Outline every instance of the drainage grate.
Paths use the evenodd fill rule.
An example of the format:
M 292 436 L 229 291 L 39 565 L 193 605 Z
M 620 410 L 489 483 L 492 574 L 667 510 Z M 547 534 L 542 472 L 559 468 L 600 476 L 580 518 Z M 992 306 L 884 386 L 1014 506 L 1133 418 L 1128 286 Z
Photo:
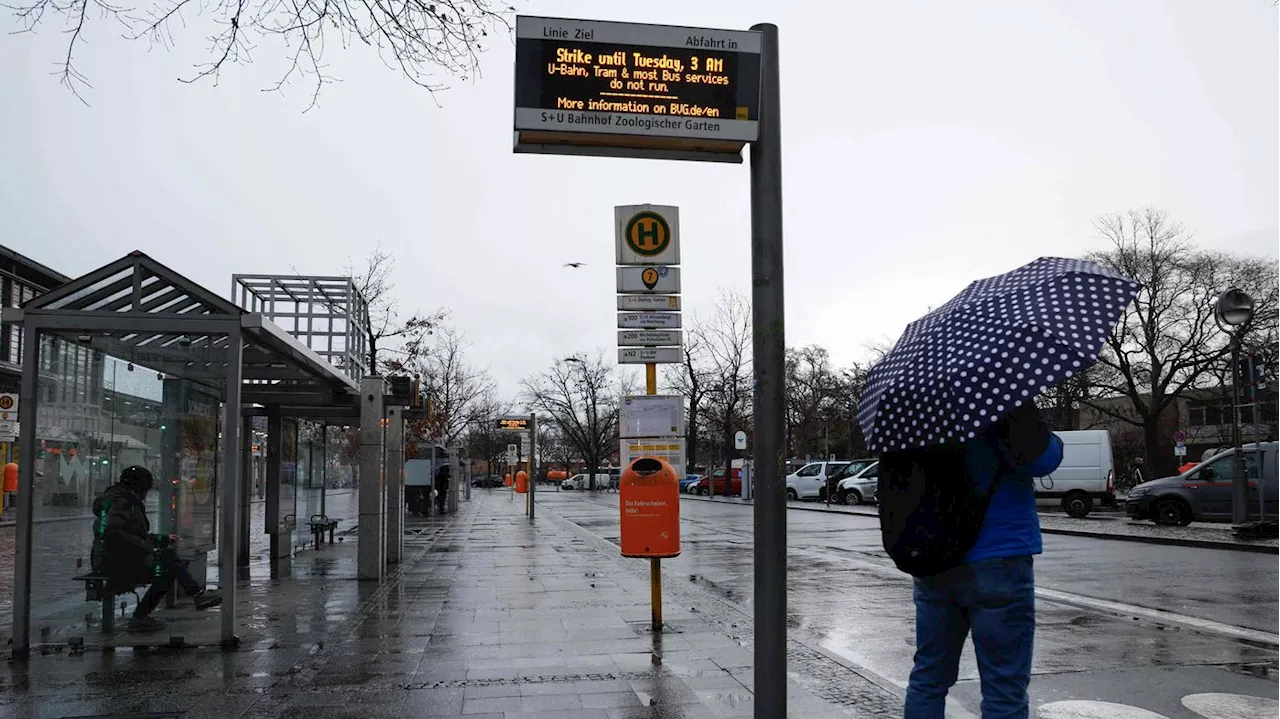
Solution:
M 179 713 L 151 713 L 145 714 L 131 713 L 128 714 L 88 715 L 68 715 L 68 719 L 177 719 L 182 715 Z
M 588 682 L 605 682 L 621 680 L 629 681 L 651 679 L 656 675 L 669 675 L 669 670 L 655 666 L 651 671 L 544 675 L 538 676 L 446 680 L 422 682 L 400 682 L 392 684 L 377 684 L 356 686 L 350 685 L 318 685 L 312 684 L 300 687 L 298 691 L 315 694 L 358 694 L 368 692 L 378 692 L 394 689 L 414 690 L 444 688 L 468 688 L 530 684 L 558 684 Z
M 638 636 L 652 636 L 654 633 L 651 620 L 642 620 L 638 621 L 627 622 L 627 624 Z M 664 621 L 660 634 L 664 635 L 675 634 L 681 634 L 685 632 L 680 626 Z M 577 601 L 574 605 L 577 606 Z

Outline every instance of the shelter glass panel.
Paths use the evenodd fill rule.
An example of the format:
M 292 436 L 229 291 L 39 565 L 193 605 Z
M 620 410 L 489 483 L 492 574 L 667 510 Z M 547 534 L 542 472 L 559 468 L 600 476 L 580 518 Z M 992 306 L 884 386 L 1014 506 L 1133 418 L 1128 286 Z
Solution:
M 358 500 L 357 502 L 359 436 L 357 428 L 353 427 L 329 425 L 326 429 L 326 440 L 324 449 L 326 470 L 324 479 L 326 488 L 324 513 L 332 519 L 355 521 L 358 517 Z
M 155 616 L 168 622 L 170 631 L 129 634 L 128 621 L 157 571 L 158 552 L 122 555 L 119 540 L 108 540 L 107 511 L 123 502 L 127 511 L 113 516 L 128 519 L 128 534 L 144 539 L 153 551 L 171 545 L 188 564 L 197 581 L 203 583 L 209 553 L 216 544 L 216 489 L 219 475 L 220 411 L 224 382 L 216 376 L 225 371 L 225 342 L 207 336 L 167 352 L 160 337 L 144 353 L 107 335 L 40 334 L 36 401 L 35 483 L 33 492 L 31 630 L 34 643 L 65 643 L 70 636 L 81 636 L 88 646 L 162 644 L 174 633 L 193 641 L 217 641 L 219 629 L 218 611 L 196 612 L 191 600 L 181 595 L 171 610 L 162 602 Z M 148 492 L 116 485 L 123 468 L 140 465 L 154 477 Z M 104 581 L 83 579 L 85 575 L 108 577 L 119 592 L 103 593 Z M 196 368 L 190 377 L 170 373 L 177 368 Z M 179 356 L 186 359 L 171 363 L 145 362 Z M 112 632 L 104 631 L 105 614 L 115 626 Z
M 295 528 L 297 523 L 296 491 L 298 479 L 299 447 L 298 437 L 299 421 L 287 418 L 282 420 L 279 515 L 277 519 L 277 525 L 282 530 Z
M 310 516 L 324 514 L 325 486 L 325 454 L 324 449 L 325 425 L 304 420 L 299 422 L 298 439 L 298 447 L 297 510 L 300 524 L 309 521 Z M 295 532 L 294 543 L 296 548 L 306 548 L 313 539 L 305 526 L 302 531 Z

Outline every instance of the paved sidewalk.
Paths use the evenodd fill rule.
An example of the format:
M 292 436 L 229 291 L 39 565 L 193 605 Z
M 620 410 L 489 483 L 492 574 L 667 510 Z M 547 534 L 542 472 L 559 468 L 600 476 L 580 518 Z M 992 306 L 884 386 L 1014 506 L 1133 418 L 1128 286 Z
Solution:
M 748 631 L 726 631 L 726 624 L 700 613 L 674 588 L 665 610 L 669 631 L 655 637 L 649 629 L 647 563 L 619 558 L 615 550 L 544 508 L 534 526 L 522 514 L 523 504 L 502 491 L 477 491 L 456 515 L 410 520 L 405 564 L 382 586 L 354 581 L 355 541 L 299 555 L 293 562 L 293 579 L 274 579 L 257 569 L 241 586 L 247 597 L 239 606 L 247 628 L 242 650 L 136 648 L 36 656 L 25 663 L 9 662 L 0 676 L 0 717 L 470 717 L 474 719 L 584 719 L 741 717 L 752 715 L 752 658 Z M 893 716 L 900 713 L 898 698 L 844 669 L 842 677 L 822 680 L 859 691 L 847 701 L 825 701 L 793 681 L 788 691 L 791 717 Z
M 1186 527 L 1159 526 L 1147 521 L 1133 521 L 1122 515 L 1110 513 L 1095 513 L 1085 518 L 1077 519 L 1060 514 L 1041 512 L 1039 516 L 1043 533 L 1047 533 L 1172 545 L 1247 551 L 1276 554 L 1280 552 L 1280 540 L 1272 539 L 1247 540 L 1236 537 L 1229 525 L 1203 522 L 1196 522 Z M 878 516 L 875 507 L 864 506 L 828 505 L 822 501 L 788 501 L 788 508 L 793 510 Z M 682 494 L 682 498 L 691 501 L 710 501 L 752 505 L 752 500 Z

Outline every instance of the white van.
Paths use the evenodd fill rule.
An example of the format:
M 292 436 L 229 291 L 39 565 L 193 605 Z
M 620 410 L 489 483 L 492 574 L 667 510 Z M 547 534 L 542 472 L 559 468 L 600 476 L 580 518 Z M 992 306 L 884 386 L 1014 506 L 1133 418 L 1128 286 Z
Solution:
M 1115 506 L 1116 502 L 1113 489 L 1114 475 L 1114 463 L 1109 434 L 1106 430 L 1055 431 L 1063 443 L 1063 461 L 1051 475 L 1036 479 L 1036 506 L 1052 506 L 1058 504 L 1072 517 L 1079 518 L 1087 516 L 1096 505 Z

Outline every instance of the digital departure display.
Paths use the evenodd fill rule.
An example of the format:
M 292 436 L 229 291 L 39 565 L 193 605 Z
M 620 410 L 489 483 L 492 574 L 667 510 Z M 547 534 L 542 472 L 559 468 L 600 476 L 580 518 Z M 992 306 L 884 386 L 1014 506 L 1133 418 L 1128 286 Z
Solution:
M 532 131 L 537 143 L 557 140 L 544 133 L 581 133 L 599 136 L 633 136 L 632 140 L 603 140 L 602 145 L 655 148 L 653 141 L 666 142 L 668 146 L 729 152 L 756 139 L 760 89 L 759 37 L 758 33 L 591 21 L 520 17 L 517 21 L 515 111 L 515 131 Z

